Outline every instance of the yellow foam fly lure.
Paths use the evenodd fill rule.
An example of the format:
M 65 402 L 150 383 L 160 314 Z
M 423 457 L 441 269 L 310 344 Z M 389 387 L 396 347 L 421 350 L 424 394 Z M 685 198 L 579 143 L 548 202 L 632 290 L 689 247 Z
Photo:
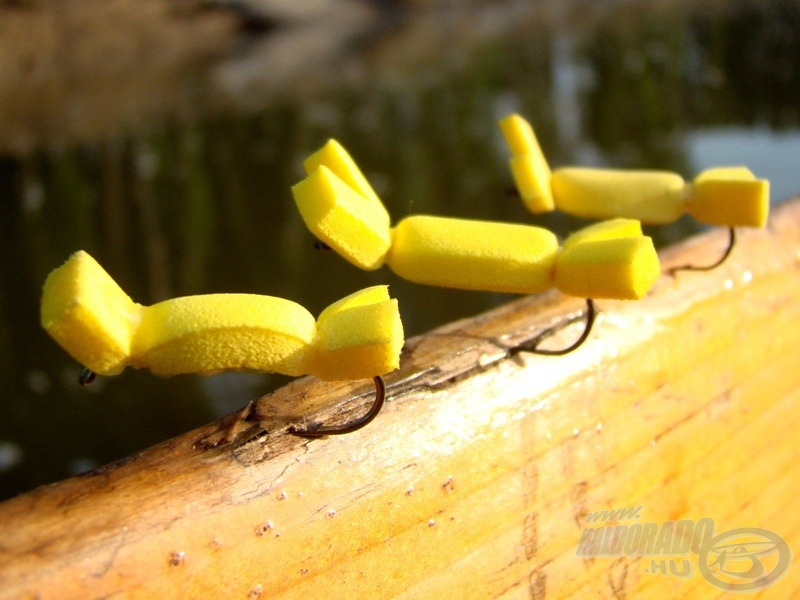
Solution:
M 400 276 L 416 283 L 462 289 L 528 294 L 541 292 L 554 287 L 570 295 L 587 298 L 587 328 L 578 343 L 563 351 L 542 353 L 562 353 L 574 349 L 588 334 L 594 314 L 591 298 L 639 299 L 648 292 L 660 274 L 660 264 L 651 239 L 643 235 L 639 222 L 631 219 L 617 219 L 593 225 L 570 236 L 561 246 L 553 233 L 543 228 L 526 225 L 420 215 L 407 217 L 392 228 L 387 211 L 346 150 L 336 140 L 330 140 L 303 163 L 308 176 L 291 189 L 303 220 L 314 235 L 354 265 L 367 270 L 378 269 L 385 263 Z
M 41 306 L 41 325 L 67 352 L 88 369 L 82 378 L 88 381 L 94 374 L 115 375 L 127 367 L 146 368 L 161 376 L 190 373 L 211 374 L 223 371 L 273 372 L 294 376 L 310 374 L 325 380 L 374 379 L 377 391 L 376 402 L 365 417 L 342 427 L 323 427 L 294 433 L 308 437 L 350 432 L 365 425 L 377 414 L 383 402 L 384 388 L 380 376 L 397 368 L 404 339 L 397 301 L 389 297 L 387 286 L 374 286 L 354 293 L 329 306 L 316 319 L 301 305 L 286 299 L 252 294 L 209 294 L 170 299 L 150 306 L 135 303 L 88 253 L 79 250 L 49 275 L 44 285 Z
M 509 163 L 517 191 L 528 209 L 535 213 L 559 210 L 582 217 L 602 219 L 617 217 L 633 218 L 647 223 L 660 224 L 673 222 L 686 213 L 702 223 L 729 227 L 730 243 L 721 261 L 707 267 L 679 267 L 700 270 L 716 267 L 728 256 L 735 240 L 735 227 L 763 227 L 767 222 L 769 210 L 769 181 L 759 179 L 746 167 L 740 166 L 711 168 L 702 172 L 689 183 L 677 174 L 665 171 L 647 171 L 568 167 L 551 170 L 530 123 L 518 114 L 512 114 L 499 121 L 499 125 L 511 155 Z

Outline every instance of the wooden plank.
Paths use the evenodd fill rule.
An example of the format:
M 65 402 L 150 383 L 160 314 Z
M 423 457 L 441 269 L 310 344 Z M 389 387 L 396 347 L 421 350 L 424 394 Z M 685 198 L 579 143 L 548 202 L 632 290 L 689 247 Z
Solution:
M 742 231 L 730 261 L 714 271 L 663 276 L 650 296 L 640 302 L 601 302 L 596 328 L 586 345 L 566 357 L 510 356 L 504 349 L 578 313 L 581 302 L 554 294 L 524 298 L 474 318 L 447 325 L 407 343 L 401 369 L 387 378 L 390 402 L 374 424 L 348 436 L 308 441 L 285 434 L 287 427 L 306 418 L 343 420 L 364 409 L 372 393 L 370 382 L 328 384 L 304 377 L 257 402 L 259 423 L 237 427 L 234 443 L 224 444 L 225 423 L 210 424 L 92 473 L 47 486 L 0 504 L 0 598 L 183 597 L 419 597 L 456 590 L 464 597 L 717 597 L 721 592 L 695 571 L 689 579 L 648 574 L 653 556 L 576 557 L 576 550 L 589 512 L 642 506 L 637 523 L 713 518 L 717 533 L 738 527 L 769 528 L 796 548 L 800 542 L 800 517 L 791 509 L 800 489 L 795 436 L 800 418 L 800 284 L 800 199 L 778 210 L 766 231 Z M 663 252 L 664 266 L 713 260 L 724 244 L 725 232 L 714 230 Z M 763 594 L 790 598 L 800 590 L 800 568 L 795 567 Z M 552 344 L 568 343 L 582 327 L 577 322 L 555 335 Z

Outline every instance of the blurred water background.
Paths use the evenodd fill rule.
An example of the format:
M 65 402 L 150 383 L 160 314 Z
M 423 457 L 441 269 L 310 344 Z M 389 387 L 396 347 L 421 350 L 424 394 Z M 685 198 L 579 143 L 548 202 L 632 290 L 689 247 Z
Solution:
M 0 2 L 0 373 L 0 499 L 90 469 L 217 418 L 287 381 L 275 375 L 233 374 L 163 378 L 132 370 L 81 389 L 76 383 L 79 367 L 39 328 L 38 301 L 44 277 L 78 248 L 89 251 L 136 301 L 147 304 L 179 295 L 219 292 L 250 292 L 291 298 L 314 312 L 360 287 L 387 282 L 400 302 L 408 336 L 503 303 L 512 297 L 409 285 L 386 270 L 364 273 L 331 253 L 317 251 L 292 202 L 290 186 L 301 178 L 301 160 L 329 137 L 338 137 L 365 171 L 396 220 L 414 212 L 542 224 L 564 234 L 582 223 L 562 215 L 534 217 L 505 192 L 511 182 L 496 119 L 517 110 L 533 122 L 550 163 L 670 169 L 689 177 L 707 166 L 744 163 L 771 182 L 774 203 L 800 192 L 800 2 L 787 0 L 643 1 L 316 0 L 305 2 L 254 0 L 231 4 L 194 0 L 4 0 Z M 650 231 L 662 246 L 699 230 L 687 219 Z

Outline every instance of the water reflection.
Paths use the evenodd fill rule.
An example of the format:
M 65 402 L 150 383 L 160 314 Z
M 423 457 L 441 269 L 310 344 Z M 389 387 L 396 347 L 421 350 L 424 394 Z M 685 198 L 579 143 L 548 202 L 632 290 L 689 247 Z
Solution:
M 128 106 L 146 104 L 133 118 L 117 95 L 74 97 L 75 90 L 62 81 L 56 88 L 67 103 L 101 113 L 98 126 L 47 129 L 65 114 L 39 104 L 26 116 L 47 114 L 40 128 L 16 128 L 0 136 L 0 199 L 0 350 L 5 359 L 0 371 L 0 498 L 130 453 L 219 416 L 287 380 L 269 375 L 158 378 L 138 371 L 99 381 L 87 390 L 76 386 L 78 369 L 38 326 L 38 295 L 46 274 L 79 247 L 93 254 L 137 301 L 148 304 L 168 297 L 207 292 L 253 292 L 291 298 L 315 312 L 360 287 L 388 281 L 401 303 L 407 332 L 412 335 L 503 302 L 508 296 L 423 288 L 400 280 L 387 271 L 367 273 L 351 267 L 332 253 L 317 252 L 293 205 L 289 189 L 300 177 L 300 160 L 330 136 L 337 137 L 357 158 L 396 220 L 414 212 L 545 224 L 563 234 L 579 222 L 559 214 L 536 219 L 503 193 L 510 181 L 495 119 L 518 109 L 535 124 L 552 164 L 578 163 L 669 168 L 688 176 L 702 168 L 731 161 L 750 164 L 759 176 L 771 177 L 778 198 L 800 191 L 798 128 L 800 17 L 796 2 L 699 3 L 694 9 L 662 3 L 626 2 L 587 9 L 585 3 L 503 3 L 463 12 L 435 8 L 400 15 L 376 28 L 381 12 L 343 28 L 330 42 L 336 65 L 311 52 L 312 61 L 288 69 L 277 52 L 258 55 L 284 39 L 264 37 L 258 52 L 207 65 L 202 78 L 173 86 L 166 100 L 144 88 L 124 90 Z M 682 237 L 697 227 L 688 220 L 656 231 L 661 243 Z M 188 67 L 179 60 L 172 66 L 183 75 Z

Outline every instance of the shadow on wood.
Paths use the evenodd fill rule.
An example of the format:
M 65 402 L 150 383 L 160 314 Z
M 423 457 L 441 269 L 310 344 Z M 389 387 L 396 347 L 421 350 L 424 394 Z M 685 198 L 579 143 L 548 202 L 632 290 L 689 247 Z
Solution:
M 739 526 L 770 529 L 797 548 L 800 520 L 793 508 L 800 486 L 795 439 L 800 419 L 800 284 L 800 200 L 778 210 L 766 231 L 742 231 L 731 258 L 715 271 L 664 276 L 643 302 L 602 302 L 594 333 L 579 350 L 565 357 L 509 356 L 505 349 L 579 313 L 583 302 L 554 294 L 524 298 L 485 314 L 449 325 L 407 343 L 401 369 L 387 378 L 389 402 L 374 424 L 348 436 L 308 441 L 285 434 L 304 414 L 326 422 L 348 419 L 371 401 L 371 381 L 332 385 L 305 377 L 257 402 L 259 423 L 236 428 L 234 443 L 207 447 L 224 435 L 224 424 L 211 424 L 86 475 L 35 490 L 0 505 L 0 598 L 180 597 L 204 598 L 429 596 L 455 590 L 463 597 L 717 597 L 721 591 L 698 574 L 696 553 L 689 552 L 690 577 L 652 575 L 652 556 L 577 557 L 575 552 L 591 511 L 640 507 L 628 524 L 712 518 L 718 534 Z M 717 229 L 663 252 L 664 268 L 688 262 L 711 262 L 724 246 L 727 233 Z M 795 568 L 767 591 L 790 598 L 800 587 L 800 569 Z M 555 347 L 578 336 L 582 323 L 574 322 L 553 337 Z

